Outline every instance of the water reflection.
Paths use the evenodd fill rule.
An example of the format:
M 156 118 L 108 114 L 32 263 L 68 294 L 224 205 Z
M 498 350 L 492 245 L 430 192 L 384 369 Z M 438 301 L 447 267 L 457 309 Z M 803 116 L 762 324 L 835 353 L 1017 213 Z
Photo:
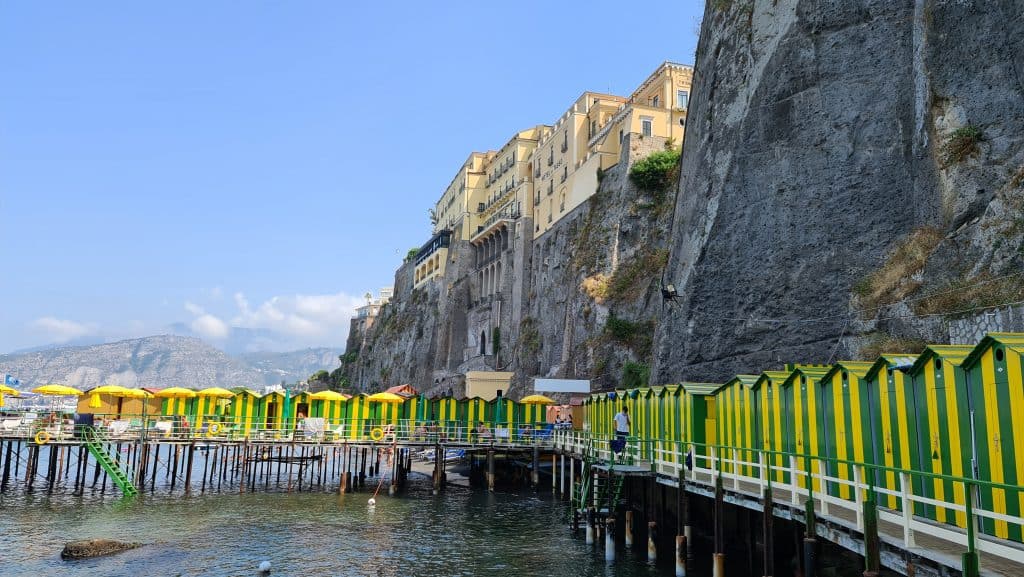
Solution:
M 96 501 L 88 497 L 19 495 L 0 497 L 0 575 L 132 576 L 139 575 L 255 575 L 260 562 L 271 561 L 274 575 L 357 575 L 390 576 L 423 575 L 607 576 L 670 575 L 621 554 L 618 562 L 605 564 L 602 548 L 590 548 L 568 533 L 563 504 L 531 493 L 512 494 L 476 492 L 454 487 L 439 496 L 431 496 L 429 482 L 418 482 L 402 497 L 377 496 L 376 508 L 367 507 L 368 494 L 230 494 L 184 497 L 144 496 L 133 501 Z M 91 538 L 109 538 L 146 543 L 144 547 L 108 557 L 76 562 L 61 562 L 59 553 L 65 541 Z

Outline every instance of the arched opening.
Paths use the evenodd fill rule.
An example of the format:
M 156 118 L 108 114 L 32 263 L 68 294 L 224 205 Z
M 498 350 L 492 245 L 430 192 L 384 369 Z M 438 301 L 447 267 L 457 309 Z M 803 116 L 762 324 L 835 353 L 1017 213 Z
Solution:
M 486 355 L 486 331 L 481 331 L 480 336 L 480 344 L 479 355 Z

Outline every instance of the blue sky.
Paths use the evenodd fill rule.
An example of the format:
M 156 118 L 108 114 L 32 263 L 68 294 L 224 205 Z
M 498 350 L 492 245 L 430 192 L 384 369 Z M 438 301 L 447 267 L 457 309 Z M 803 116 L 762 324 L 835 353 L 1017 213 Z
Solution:
M 0 180 L 1 352 L 49 343 L 157 335 L 179 322 L 218 345 L 234 326 L 262 331 L 264 347 L 281 350 L 309 346 L 343 346 L 351 311 L 365 293 L 389 285 L 404 253 L 430 238 L 428 211 L 470 151 L 498 148 L 518 129 L 555 120 L 584 89 L 627 94 L 664 60 L 692 63 L 702 2 L 669 2 L 652 9 L 656 16 L 638 14 L 623 2 L 410 3 L 278 2 L 69 2 L 0 3 Z

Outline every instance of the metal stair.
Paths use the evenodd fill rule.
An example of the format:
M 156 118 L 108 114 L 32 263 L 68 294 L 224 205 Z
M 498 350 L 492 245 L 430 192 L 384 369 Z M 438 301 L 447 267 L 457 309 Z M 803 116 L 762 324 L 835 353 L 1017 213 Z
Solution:
M 119 488 L 124 496 L 131 497 L 138 495 L 138 491 L 127 475 L 116 461 L 110 457 L 103 447 L 97 430 L 92 427 L 82 427 L 84 443 L 88 451 L 97 461 L 103 469 Z

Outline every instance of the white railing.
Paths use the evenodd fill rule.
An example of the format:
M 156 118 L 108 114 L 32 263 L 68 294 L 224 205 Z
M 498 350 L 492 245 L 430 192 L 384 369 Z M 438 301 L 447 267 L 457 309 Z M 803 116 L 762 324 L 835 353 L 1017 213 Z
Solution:
M 865 529 L 864 503 L 872 492 L 876 495 L 878 519 L 900 526 L 902 539 L 908 549 L 917 546 L 917 536 L 926 535 L 963 548 L 968 552 L 980 551 L 1024 565 L 1024 544 L 988 535 L 980 536 L 977 527 L 985 519 L 1004 522 L 1010 526 L 1024 527 L 1024 518 L 981 508 L 977 492 L 988 487 L 1024 495 L 1024 487 L 1006 487 L 990 483 L 914 471 L 893 469 L 862 463 L 830 460 L 849 471 L 851 478 L 847 479 L 826 473 L 828 460 L 822 458 L 729 447 L 688 444 L 663 440 L 642 440 L 631 438 L 627 443 L 626 452 L 636 465 L 649 466 L 651 472 L 670 479 L 682 479 L 687 484 L 714 490 L 720 478 L 724 490 L 761 500 L 765 490 L 772 489 L 774 501 L 803 511 L 807 500 L 813 501 L 816 517 L 863 533 Z M 586 432 L 555 432 L 554 448 L 583 456 L 590 440 L 590 456 L 605 460 L 613 458 L 606 439 L 602 440 Z M 930 483 L 937 479 L 959 485 L 965 489 L 952 494 L 970 495 L 965 504 L 915 495 L 912 481 L 916 478 Z M 914 508 L 923 505 L 944 509 L 951 523 L 943 523 L 915 515 Z M 877 471 L 895 472 L 899 488 L 885 487 L 866 481 Z M 881 506 L 890 496 L 895 498 L 899 506 L 895 509 Z M 783 456 L 783 466 L 773 462 Z M 849 494 L 850 498 L 838 497 L 836 493 Z M 688 453 L 692 466 L 685 466 Z M 1006 494 L 1006 500 L 1019 497 Z

